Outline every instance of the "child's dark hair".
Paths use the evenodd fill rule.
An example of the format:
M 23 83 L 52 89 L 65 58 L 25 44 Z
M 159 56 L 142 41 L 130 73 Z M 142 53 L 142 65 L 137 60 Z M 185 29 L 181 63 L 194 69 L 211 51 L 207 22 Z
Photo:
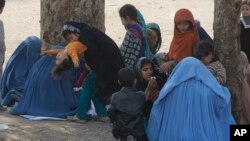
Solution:
M 134 81 L 136 78 L 135 72 L 131 69 L 129 68 L 123 68 L 119 70 L 118 73 L 118 79 L 121 85 L 121 86 L 126 87 L 133 87 Z
M 209 52 L 213 52 L 212 53 L 214 52 L 214 47 L 212 43 L 207 40 L 203 40 L 205 41 L 200 41 L 194 48 L 193 52 L 193 56 L 198 59 L 202 59 L 201 58 L 209 55 Z
M 130 4 L 126 4 L 120 8 L 119 13 L 120 17 L 127 19 L 126 18 L 128 17 L 132 19 L 133 20 L 138 22 L 137 19 L 137 11 L 136 7 Z
M 4 10 L 3 9 L 5 5 L 5 0 L 0 0 L 0 10 Z
M 71 57 L 67 57 L 69 58 L 64 59 L 62 63 L 59 65 L 54 65 L 54 66 L 52 70 L 52 74 L 53 78 L 57 80 L 61 78 L 61 74 L 64 73 L 62 72 L 68 70 L 74 67 L 73 61 L 72 61 Z

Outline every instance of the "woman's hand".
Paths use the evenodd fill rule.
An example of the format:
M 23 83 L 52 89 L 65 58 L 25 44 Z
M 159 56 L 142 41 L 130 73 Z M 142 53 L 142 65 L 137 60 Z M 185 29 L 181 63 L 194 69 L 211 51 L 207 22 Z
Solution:
M 152 77 L 150 81 L 148 83 L 147 87 L 145 91 L 145 96 L 147 100 L 154 101 L 156 99 L 157 99 L 159 92 L 158 88 L 159 90 L 159 88 L 157 83 L 155 77 Z
M 173 61 L 169 61 L 164 63 L 160 66 L 160 71 L 166 74 L 167 75 L 168 75 L 173 67 Z

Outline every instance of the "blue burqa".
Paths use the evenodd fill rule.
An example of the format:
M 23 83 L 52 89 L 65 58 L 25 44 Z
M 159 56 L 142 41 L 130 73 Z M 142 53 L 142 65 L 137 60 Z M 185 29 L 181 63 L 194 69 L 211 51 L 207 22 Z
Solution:
M 65 118 L 70 115 L 74 115 L 79 101 L 80 92 L 73 92 L 73 88 L 75 85 L 79 75 L 82 70 L 78 68 L 69 70 L 63 72 L 61 79 L 55 80 L 52 76 L 51 70 L 52 70 L 55 60 L 55 56 L 44 56 L 36 62 L 31 69 L 24 87 L 24 92 L 20 102 L 11 109 L 11 114 L 20 115 L 46 116 L 49 117 Z M 56 46 L 52 48 L 59 48 Z
M 28 74 L 32 66 L 40 57 L 41 48 L 42 44 L 40 39 L 34 36 L 30 36 L 24 40 L 16 49 L 12 55 L 9 59 L 7 63 L 3 74 L 1 86 L 0 91 L 2 97 L 2 101 L 1 104 L 4 105 L 9 106 L 13 104 L 13 100 L 10 97 L 11 94 L 19 93 L 23 93 L 24 85 Z
M 234 124 L 234 120 L 231 114 L 230 94 L 227 88 L 220 85 L 214 77 L 200 61 L 191 57 L 187 57 L 180 62 L 174 69 L 167 82 L 162 89 L 158 98 L 155 102 L 153 106 L 148 124 L 148 137 L 150 141 L 229 141 L 229 125 Z

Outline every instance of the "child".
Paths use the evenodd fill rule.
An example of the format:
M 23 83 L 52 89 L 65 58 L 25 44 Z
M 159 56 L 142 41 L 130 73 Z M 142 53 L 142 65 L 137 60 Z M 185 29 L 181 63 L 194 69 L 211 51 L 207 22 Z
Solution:
M 194 18 L 191 12 L 187 9 L 181 9 L 176 12 L 174 20 L 174 36 L 172 41 L 170 47 L 168 54 L 165 57 L 166 62 L 161 65 L 160 67 L 160 71 L 169 74 L 172 68 L 180 61 L 184 58 L 190 56 L 192 56 L 193 48 L 198 42 L 199 41 L 199 37 L 195 23 Z
M 99 117 L 97 118 L 99 121 L 108 122 L 109 120 L 107 116 L 106 117 L 107 114 L 105 106 L 100 98 L 100 90 L 96 85 L 96 81 L 95 83 L 96 77 L 96 73 L 93 72 L 95 71 L 90 71 L 84 79 L 84 81 L 82 87 L 82 93 L 81 95 L 79 104 L 77 108 L 77 111 L 75 116 L 70 116 L 69 115 L 68 120 L 75 121 L 81 123 L 86 123 L 88 118 L 87 113 L 91 99 L 92 99 L 95 106 L 96 111 Z M 83 55 L 84 51 L 86 51 L 87 47 L 80 42 L 76 41 L 71 41 L 66 47 L 66 49 L 62 50 L 50 50 L 44 51 L 44 53 L 51 54 L 58 53 L 56 57 L 56 62 L 55 64 L 59 66 L 63 65 L 64 66 L 68 66 L 63 62 L 74 62 L 75 65 L 76 63 L 78 68 L 79 66 L 79 61 L 78 57 L 82 55 Z M 86 69 L 90 70 L 90 68 L 85 62 Z
M 79 59 L 84 53 L 87 49 L 87 47 L 80 42 L 78 41 L 72 41 L 67 45 L 65 49 L 58 49 L 42 51 L 41 55 L 45 54 L 54 55 L 52 54 L 57 54 L 56 57 L 55 67 L 53 69 L 53 73 L 55 78 L 59 78 L 61 74 L 62 70 L 61 72 L 62 69 L 66 70 L 72 68 L 73 66 L 75 67 L 79 67 Z
M 213 49 L 213 44 L 208 41 L 200 41 L 196 47 L 195 45 L 194 52 L 194 57 L 201 60 L 215 77 L 218 81 L 220 84 L 224 85 L 226 82 L 226 71 L 224 67 L 219 60 L 215 57 Z
M 3 67 L 5 56 L 5 50 L 6 50 L 5 46 L 5 42 L 4 39 L 5 41 L 4 37 L 5 39 L 4 26 L 2 20 L 0 20 L 0 82 L 1 84 L 2 77 Z M 5 4 L 5 0 L 0 0 L 0 14 L 2 14 Z
M 68 119 L 68 120 L 75 121 L 81 123 L 86 123 L 89 118 L 89 117 L 87 114 L 91 100 L 92 100 L 95 107 L 96 112 L 98 116 L 95 119 L 102 122 L 109 122 L 109 118 L 107 117 L 107 113 L 106 108 L 103 102 L 100 98 L 100 93 L 101 93 L 100 89 L 96 86 L 96 84 L 94 80 L 96 79 L 96 73 L 93 72 L 85 63 L 85 68 L 86 68 L 90 71 L 84 79 L 82 87 L 82 93 L 80 97 L 79 105 L 77 106 L 76 115 L 72 117 L 73 116 L 69 116 Z
M 125 37 L 121 46 L 120 49 L 125 62 L 125 66 L 134 69 L 139 58 L 142 57 L 149 57 L 149 48 L 147 42 L 145 38 L 146 27 L 145 22 L 142 15 L 141 14 L 134 6 L 130 4 L 126 4 L 120 8 L 119 13 L 122 23 L 127 31 Z
M 115 75 L 120 69 L 124 67 L 124 62 L 120 50 L 116 44 L 111 38 L 101 31 L 85 23 L 81 23 L 70 21 L 64 22 L 62 36 L 69 42 L 73 42 L 78 41 L 83 44 L 77 43 L 82 52 L 77 52 L 74 57 L 80 56 L 84 53 L 84 60 L 88 65 L 96 74 L 96 79 L 94 80 L 100 89 L 102 98 L 106 104 L 110 102 L 110 98 L 112 93 L 120 89 L 120 87 L 117 81 L 117 76 Z M 58 67 L 59 72 L 54 72 L 54 77 L 65 69 Z M 78 66 L 77 61 L 75 61 L 75 66 Z M 72 64 L 69 68 L 73 67 Z M 60 60 L 59 58 L 58 56 L 58 60 Z
M 242 16 L 241 16 L 240 20 L 241 22 L 241 32 L 240 36 L 241 46 L 241 50 L 245 52 L 247 56 L 249 63 L 250 61 L 250 43 L 249 39 L 250 33 L 250 2 L 247 0 L 246 0 L 242 2 L 241 11 Z
M 129 68 L 122 68 L 118 73 L 118 81 L 122 88 L 121 90 L 113 94 L 111 99 L 111 103 L 110 107 L 108 111 L 108 116 L 110 117 L 113 129 L 112 131 L 113 135 L 116 139 L 125 140 L 132 137 L 136 138 L 137 141 L 146 141 L 147 139 L 144 125 L 145 111 L 145 106 L 146 102 L 145 97 L 143 92 L 140 92 L 133 88 L 136 84 L 136 76 L 133 70 Z
M 146 37 L 150 50 L 150 54 L 153 56 L 154 55 L 160 50 L 162 41 L 161 34 L 160 26 L 156 23 L 155 23 L 151 22 L 153 23 L 148 23 L 146 26 L 147 30 L 146 33 Z M 153 58 L 152 56 L 151 59 Z

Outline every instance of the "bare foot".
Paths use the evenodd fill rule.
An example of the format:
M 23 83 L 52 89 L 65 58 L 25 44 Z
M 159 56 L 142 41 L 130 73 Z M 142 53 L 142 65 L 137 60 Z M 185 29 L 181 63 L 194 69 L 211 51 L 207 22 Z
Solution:
M 75 122 L 82 123 L 82 124 L 87 123 L 87 120 L 83 120 L 79 119 L 76 115 L 72 116 L 68 116 L 67 119 L 69 121 Z
M 107 123 L 110 122 L 110 118 L 106 116 L 104 117 L 100 117 L 98 116 L 94 118 L 96 121 Z

